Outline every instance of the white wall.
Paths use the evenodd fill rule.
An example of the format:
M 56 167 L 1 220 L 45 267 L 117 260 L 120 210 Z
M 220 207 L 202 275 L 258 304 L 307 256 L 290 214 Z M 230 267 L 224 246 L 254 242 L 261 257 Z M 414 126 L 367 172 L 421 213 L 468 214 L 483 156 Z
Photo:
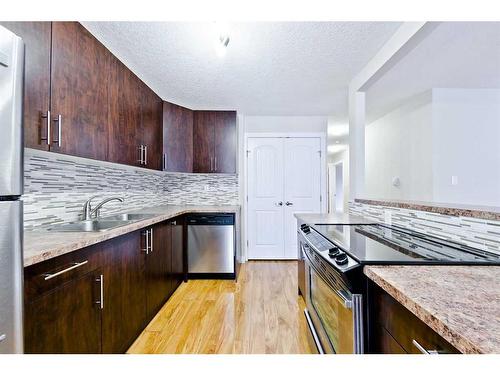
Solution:
M 366 127 L 365 180 L 367 197 L 375 198 L 428 201 L 432 202 L 500 206 L 500 89 L 432 89 L 411 99 Z M 392 185 L 392 177 L 399 177 L 401 184 L 398 188 Z M 457 177 L 457 184 L 452 184 L 452 175 Z
M 328 116 L 245 116 L 245 133 L 262 132 L 281 132 L 285 133 L 292 132 L 327 132 Z
M 440 202 L 449 202 L 479 205 L 500 206 L 500 89 L 433 89 L 433 137 L 436 141 L 434 148 L 433 174 L 434 180 L 434 200 Z M 456 175 L 458 184 L 452 186 L 451 177 Z
M 365 193 L 368 198 L 430 201 L 433 196 L 432 165 L 432 93 L 429 91 L 412 98 L 395 110 L 385 115 L 367 126 L 365 136 Z M 401 186 L 393 186 L 393 178 L 399 178 Z

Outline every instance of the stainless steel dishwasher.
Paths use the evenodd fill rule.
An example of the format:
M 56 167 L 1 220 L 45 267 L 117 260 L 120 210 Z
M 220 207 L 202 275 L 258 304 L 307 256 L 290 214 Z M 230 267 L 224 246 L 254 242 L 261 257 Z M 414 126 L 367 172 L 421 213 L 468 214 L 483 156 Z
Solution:
M 235 219 L 234 214 L 196 214 L 187 217 L 187 231 L 188 275 L 191 278 L 216 278 L 235 279 Z

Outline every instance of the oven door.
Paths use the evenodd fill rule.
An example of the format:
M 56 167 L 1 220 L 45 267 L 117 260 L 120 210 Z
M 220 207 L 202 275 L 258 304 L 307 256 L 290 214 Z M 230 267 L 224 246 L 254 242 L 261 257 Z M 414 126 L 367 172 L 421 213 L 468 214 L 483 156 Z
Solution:
M 327 353 L 350 354 L 363 352 L 362 317 L 362 296 L 358 294 L 352 294 L 344 289 L 335 286 L 328 271 L 310 260 L 315 256 L 304 249 L 305 259 L 307 264 L 306 271 L 306 318 L 313 338 L 320 353 Z

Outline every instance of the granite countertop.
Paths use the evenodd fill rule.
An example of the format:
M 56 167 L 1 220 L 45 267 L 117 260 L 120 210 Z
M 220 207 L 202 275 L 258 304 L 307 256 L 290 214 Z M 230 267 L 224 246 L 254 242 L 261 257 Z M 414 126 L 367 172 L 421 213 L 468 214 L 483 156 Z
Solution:
M 374 224 L 375 222 L 360 216 L 353 215 L 345 213 L 314 214 L 306 213 L 297 213 L 293 215 L 298 219 L 299 219 L 311 225 L 318 224 L 335 224 L 339 225 L 344 224 L 344 225 L 363 224 Z
M 32 230 L 24 232 L 24 267 L 28 266 L 83 248 L 155 224 L 186 213 L 199 213 L 203 212 L 212 213 L 219 213 L 223 212 L 236 213 L 240 211 L 240 206 L 220 205 L 222 206 L 202 205 L 164 205 L 162 206 L 150 207 L 132 211 L 130 212 L 139 213 L 156 214 L 153 218 L 138 221 L 103 232 L 63 232 L 51 230 Z
M 500 267 L 496 266 L 365 266 L 364 273 L 399 302 L 455 347 L 462 353 L 500 353 Z

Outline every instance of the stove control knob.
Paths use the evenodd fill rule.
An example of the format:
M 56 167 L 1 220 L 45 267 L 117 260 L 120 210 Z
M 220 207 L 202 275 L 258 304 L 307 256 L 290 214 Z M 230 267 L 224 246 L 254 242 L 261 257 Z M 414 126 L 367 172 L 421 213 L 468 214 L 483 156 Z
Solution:
M 310 228 L 311 227 L 307 226 L 303 228 L 302 231 L 307 234 L 308 233 L 310 233 Z
M 300 228 L 303 229 L 309 225 L 306 224 L 301 224 Z
M 339 253 L 335 258 L 335 262 L 339 265 L 344 265 L 348 263 L 348 258 L 346 254 L 344 253 Z
M 328 254 L 330 258 L 335 258 L 339 253 L 340 252 L 338 248 L 337 247 L 333 247 L 328 250 Z

